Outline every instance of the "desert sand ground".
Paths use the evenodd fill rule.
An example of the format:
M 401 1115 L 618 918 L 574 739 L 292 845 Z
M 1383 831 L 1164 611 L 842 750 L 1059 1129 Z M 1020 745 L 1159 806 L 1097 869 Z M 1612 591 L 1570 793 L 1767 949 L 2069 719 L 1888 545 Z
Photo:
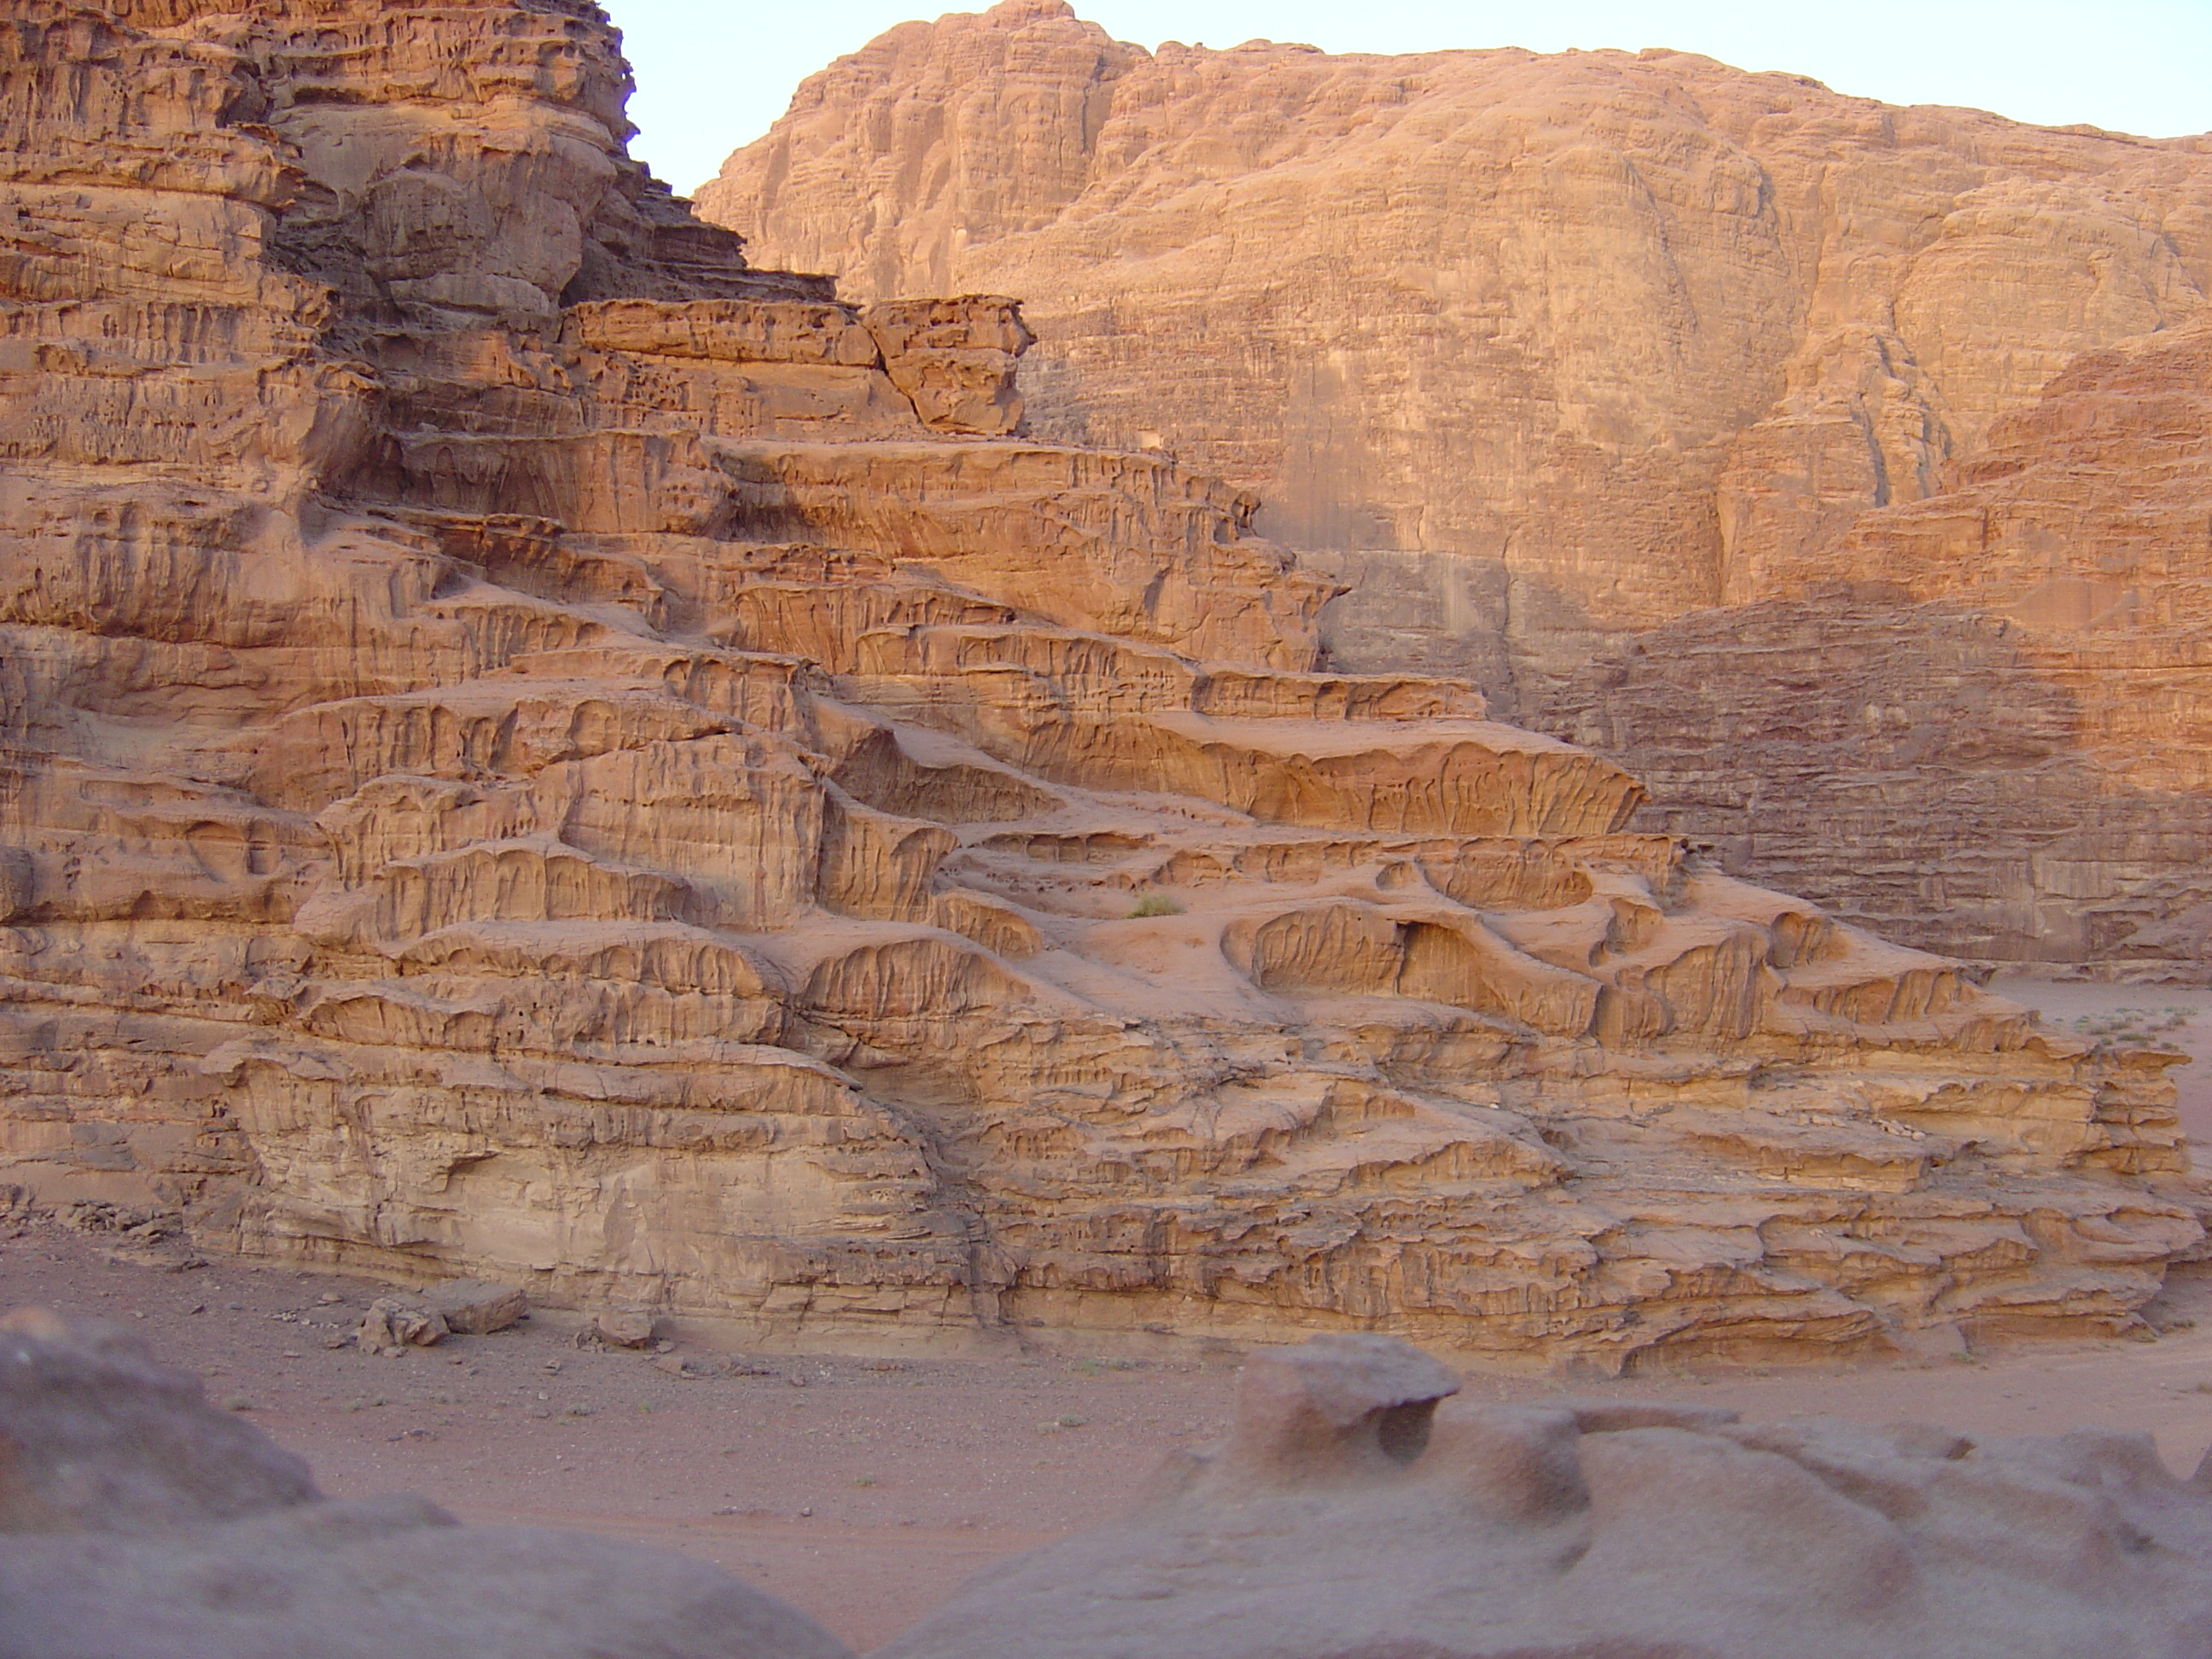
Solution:
M 1231 1410 L 1238 1352 L 1162 1340 L 1152 1352 L 1095 1354 L 1079 1340 L 1043 1332 L 957 1352 L 905 1357 L 721 1353 L 690 1335 L 678 1353 L 737 1365 L 737 1374 L 686 1378 L 655 1367 L 655 1355 L 578 1349 L 575 1316 L 541 1310 L 515 1329 L 384 1358 L 344 1343 L 380 1287 L 356 1279 L 221 1260 L 174 1273 L 131 1261 L 109 1240 L 41 1222 L 0 1240 L 0 1305 L 33 1304 L 137 1329 L 161 1356 L 204 1374 L 211 1398 L 240 1409 L 314 1464 L 326 1491 L 351 1497 L 399 1488 L 425 1492 L 465 1518 L 575 1527 L 665 1546 L 718 1563 L 811 1612 L 858 1648 L 872 1647 L 909 1623 L 991 1559 L 1046 1541 L 1127 1506 L 1169 1449 L 1218 1435 Z M 2185 1474 L 2212 1444 L 2212 1269 L 2185 1269 L 2151 1311 L 2157 1340 L 2039 1345 L 1937 1362 L 1834 1368 L 1735 1369 L 1606 1382 L 1469 1373 L 1468 1397 L 1522 1401 L 1569 1392 L 1615 1398 L 1692 1399 L 1764 1418 L 1824 1414 L 1869 1421 L 1920 1419 L 1981 1434 L 2046 1434 L 2088 1426 L 2148 1431 L 2172 1466 Z M 2193 1023 L 2165 1036 L 2203 1057 L 2212 1049 L 2212 992 L 2014 981 L 2000 988 L 2062 1024 L 2180 1009 Z M 2182 1074 L 2191 1131 L 2212 1144 L 2212 1066 Z
M 2147 1029 L 2159 1026 L 2157 1041 L 2189 1054 L 2194 1062 L 2174 1072 L 2183 1127 L 2199 1149 L 2195 1164 L 2200 1173 L 2212 1166 L 2212 1157 L 2201 1148 L 2212 1148 L 2212 989 L 2162 985 L 2118 985 L 2000 977 L 1989 983 L 1990 991 L 2039 1010 L 2047 1025 L 2080 1033 L 2122 1024 Z

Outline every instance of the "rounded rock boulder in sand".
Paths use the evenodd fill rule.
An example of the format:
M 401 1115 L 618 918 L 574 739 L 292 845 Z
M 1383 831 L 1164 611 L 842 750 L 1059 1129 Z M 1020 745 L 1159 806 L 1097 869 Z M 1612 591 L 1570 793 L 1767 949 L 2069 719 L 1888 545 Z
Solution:
M 157 1364 L 127 1336 L 27 1311 L 0 1321 L 0 1659 L 851 1659 L 847 1648 L 804 1614 L 711 1567 L 672 1553 L 569 1533 L 511 1526 L 465 1527 L 426 1499 L 404 1493 L 354 1502 L 323 1498 L 305 1466 L 249 1425 L 207 1404 L 190 1375 Z
M 879 1659 L 1103 1659 L 1170 1654 L 1235 1659 L 1935 1659 L 2203 1655 L 2212 1639 L 2212 1462 L 2185 1483 L 2166 1470 L 2147 1436 L 2100 1432 L 1979 1442 L 1923 1425 L 1872 1429 L 1832 1420 L 1744 1425 L 1732 1413 L 1644 1404 L 1437 1408 L 1458 1380 L 1408 1346 L 1384 1337 L 1331 1336 L 1251 1360 L 1231 1437 L 1218 1449 L 1170 1460 L 1152 1498 L 1130 1516 L 998 1567 L 878 1653 Z

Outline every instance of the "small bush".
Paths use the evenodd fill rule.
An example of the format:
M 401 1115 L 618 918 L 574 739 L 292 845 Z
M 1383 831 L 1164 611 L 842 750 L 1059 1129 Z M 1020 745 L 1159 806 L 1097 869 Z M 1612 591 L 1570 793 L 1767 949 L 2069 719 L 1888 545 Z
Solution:
M 2194 1020 L 2191 1010 L 2169 1006 L 2159 1012 L 2124 1007 L 2109 1014 L 2078 1016 L 2072 1023 L 2077 1032 L 2099 1042 L 2140 1046 L 2152 1044 L 2166 1036 L 2191 1029 Z
M 1184 912 L 1184 905 L 1170 896 L 1156 893 L 1145 895 L 1129 913 L 1130 919 L 1152 918 L 1180 915 Z

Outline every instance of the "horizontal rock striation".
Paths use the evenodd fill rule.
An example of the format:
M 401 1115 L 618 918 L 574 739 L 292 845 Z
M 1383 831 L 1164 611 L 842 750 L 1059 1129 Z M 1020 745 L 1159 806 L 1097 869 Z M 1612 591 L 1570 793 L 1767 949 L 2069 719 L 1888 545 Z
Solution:
M 1360 58 L 1258 40 L 1226 51 L 1119 44 L 1056 0 L 1011 0 L 986 13 L 901 26 L 805 82 L 784 119 L 701 191 L 702 213 L 755 237 L 757 249 L 878 298 L 972 287 L 1023 295 L 1043 343 L 1022 371 L 1038 432 L 1178 455 L 1262 495 L 1261 529 L 1350 587 L 1320 623 L 1339 666 L 1471 677 L 1506 714 L 1643 768 L 1656 802 L 1639 823 L 1712 842 L 1732 872 L 1788 882 L 1904 941 L 1981 958 L 2203 979 L 2208 789 L 2172 775 L 2212 708 L 2185 599 L 2212 574 L 2198 351 L 2160 337 L 2201 329 L 2212 276 L 2212 142 L 2033 128 L 1967 110 L 1892 107 L 1680 53 L 1471 52 Z
M 1464 681 L 1328 668 L 1319 618 L 1332 588 L 1253 531 L 1253 498 L 1167 460 L 1024 436 L 1011 372 L 1028 336 L 1012 302 L 987 296 L 855 308 L 816 279 L 757 270 L 626 158 L 615 37 L 588 4 L 85 7 L 30 0 L 0 46 L 0 101 L 21 165 L 0 223 L 0 1177 L 39 1196 L 178 1209 L 210 1244 L 423 1279 L 482 1273 L 556 1305 L 610 1302 L 749 1316 L 766 1339 L 1025 1323 L 1224 1332 L 1377 1327 L 1483 1351 L 1620 1366 L 1638 1356 L 1941 1346 L 1978 1333 L 2122 1328 L 2202 1233 L 2160 1052 L 2096 1048 L 2044 1031 L 1941 959 L 1888 945 L 1629 827 L 1643 790 L 1607 760 L 1497 720 Z

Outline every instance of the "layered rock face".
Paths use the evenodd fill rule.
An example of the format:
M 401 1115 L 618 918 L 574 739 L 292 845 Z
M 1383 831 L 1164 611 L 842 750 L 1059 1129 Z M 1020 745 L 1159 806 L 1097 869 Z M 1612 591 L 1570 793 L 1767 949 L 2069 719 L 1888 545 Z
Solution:
M 605 17 L 586 4 L 215 6 L 24 7 L 0 65 L 18 173 L 3 216 L 7 452 L 0 540 L 5 929 L 0 931 L 0 1178 L 42 1197 L 179 1209 L 206 1243 L 426 1279 L 482 1271 L 556 1304 L 613 1301 L 751 1316 L 764 1339 L 1024 1323 L 1267 1334 L 1288 1325 L 1388 1327 L 1483 1351 L 1619 1365 L 1637 1355 L 1956 1344 L 1962 1333 L 2125 1328 L 2171 1260 L 2203 1243 L 2159 1053 L 2110 1051 L 2045 1033 L 1954 969 L 1709 867 L 1677 837 L 1626 830 L 1642 789 L 1591 753 L 1492 720 L 1464 681 L 1328 671 L 1316 619 L 1330 588 L 1252 532 L 1253 499 L 1166 460 L 1023 437 L 1012 368 L 1029 337 L 1013 304 L 988 297 L 848 306 L 822 280 L 757 270 L 624 156 L 623 70 Z
M 2050 1439 L 1977 1439 L 1917 1423 L 1875 1428 L 1831 1420 L 1745 1424 L 1728 1412 L 1616 1401 L 1516 1408 L 1457 1406 L 1453 1373 L 1388 1338 L 1336 1337 L 1252 1360 L 1227 1442 L 1171 1461 L 1137 1512 L 1001 1565 L 878 1651 L 884 1659 L 1084 1659 L 1185 1650 L 1251 1659 L 2063 1659 L 2095 1650 L 2175 1659 L 2202 1651 L 2212 1607 L 2212 1459 L 2185 1482 L 2165 1468 L 2149 1436 L 2092 1430 Z
M 1776 872 L 1901 939 L 1976 957 L 2201 978 L 2212 794 L 2173 775 L 2212 699 L 2179 598 L 2212 574 L 2202 414 L 2181 357 L 2154 415 L 2106 397 L 2094 435 L 2078 424 L 2106 349 L 2201 319 L 2212 281 L 2212 143 L 2030 128 L 1970 111 L 1891 107 L 1675 52 L 1336 57 L 1262 40 L 1225 51 L 1117 44 L 1056 0 L 1009 0 L 987 14 L 901 26 L 806 82 L 772 134 L 732 156 L 700 203 L 772 256 L 878 297 L 973 287 L 1023 295 L 1043 343 L 1023 372 L 1038 432 L 1178 454 L 1262 495 L 1261 528 L 1350 587 L 1321 623 L 1339 666 L 1467 674 L 1514 718 L 1646 765 L 1662 811 L 1641 821 L 1714 842 L 1735 873 Z
M 1998 421 L 1943 494 L 1861 514 L 1834 557 L 1775 562 L 1765 591 L 1793 595 L 1692 613 L 1595 654 L 1579 703 L 1558 723 L 1579 739 L 1636 755 L 1657 800 L 1648 823 L 1721 838 L 1728 856 L 1784 884 L 1816 890 L 1835 882 L 1833 854 L 1759 827 L 1776 793 L 1808 803 L 1808 817 L 1869 850 L 1843 913 L 1883 927 L 1936 896 L 1960 905 L 1945 934 L 1972 954 L 2004 957 L 2029 939 L 2052 960 L 2095 963 L 2114 974 L 2201 978 L 2212 952 L 2212 692 L 2204 641 L 2212 613 L 2212 318 L 2076 357 L 2029 407 Z M 1934 833 L 1901 842 L 1900 814 L 1925 815 Z

